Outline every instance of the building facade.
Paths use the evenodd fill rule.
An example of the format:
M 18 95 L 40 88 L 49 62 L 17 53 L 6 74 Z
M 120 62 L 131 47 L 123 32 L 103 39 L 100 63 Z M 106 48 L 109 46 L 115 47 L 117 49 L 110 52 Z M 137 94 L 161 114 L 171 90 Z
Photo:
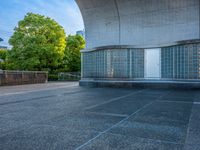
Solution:
M 81 85 L 88 84 L 116 83 L 127 84 L 143 83 L 146 82 L 156 83 L 165 81 L 169 83 L 196 83 L 200 81 L 200 0 L 100 0 L 76 0 L 82 13 L 85 25 L 87 47 L 82 52 L 82 80 L 80 81 Z

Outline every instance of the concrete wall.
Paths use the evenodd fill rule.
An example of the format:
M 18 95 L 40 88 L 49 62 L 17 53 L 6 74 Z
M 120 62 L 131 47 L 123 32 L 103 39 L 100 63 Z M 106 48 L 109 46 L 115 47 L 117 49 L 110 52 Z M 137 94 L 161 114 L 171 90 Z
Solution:
M 139 48 L 157 47 L 170 45 L 175 43 L 178 41 L 196 39 L 200 39 L 200 5 L 199 0 L 76 0 L 81 10 L 85 24 L 86 36 L 87 47 L 88 49 L 96 47 L 111 45 L 132 45 Z

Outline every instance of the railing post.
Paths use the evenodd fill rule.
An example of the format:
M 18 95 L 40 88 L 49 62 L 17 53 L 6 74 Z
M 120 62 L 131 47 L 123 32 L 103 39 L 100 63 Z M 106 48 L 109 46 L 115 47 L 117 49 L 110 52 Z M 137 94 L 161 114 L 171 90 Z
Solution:
M 33 75 L 34 81 L 35 83 L 39 83 L 40 81 L 38 78 L 38 71 L 34 72 L 34 77 Z
M 46 84 L 48 81 L 48 72 L 46 72 Z
M 2 84 L 2 82 L 3 70 L 0 70 L 0 87 Z
M 22 70 L 21 75 L 21 84 L 24 84 L 24 72 Z M 18 84 L 19 84 L 19 83 L 18 82 Z

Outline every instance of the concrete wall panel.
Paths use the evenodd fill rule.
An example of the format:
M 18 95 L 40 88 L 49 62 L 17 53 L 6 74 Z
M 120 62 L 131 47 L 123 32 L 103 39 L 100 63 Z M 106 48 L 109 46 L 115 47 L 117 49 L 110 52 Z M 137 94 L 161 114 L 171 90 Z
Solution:
M 116 1 L 114 0 L 77 0 L 78 6 L 79 4 L 84 19 L 86 34 L 87 48 L 90 48 L 105 45 L 119 45 L 119 31 L 120 33 L 119 27 L 119 23 L 118 12 L 116 6 Z
M 195 39 L 199 39 L 199 33 L 200 35 L 199 26 L 200 25 L 199 18 L 200 11 L 199 9 L 200 5 L 199 0 L 76 0 L 81 10 L 84 20 L 86 32 L 86 36 L 87 48 L 92 48 L 101 46 L 114 45 L 132 45 L 139 48 L 156 47 L 164 46 L 176 43 L 178 41 Z

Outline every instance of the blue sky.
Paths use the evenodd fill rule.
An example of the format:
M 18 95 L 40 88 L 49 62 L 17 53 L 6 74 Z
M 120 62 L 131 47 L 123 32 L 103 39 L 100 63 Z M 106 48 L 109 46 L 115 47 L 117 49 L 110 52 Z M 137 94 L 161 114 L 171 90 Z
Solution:
M 8 46 L 8 38 L 12 35 L 14 27 L 17 25 L 18 21 L 23 19 L 25 14 L 28 12 L 38 13 L 52 18 L 58 22 L 58 23 L 64 27 L 66 33 L 69 34 L 75 34 L 77 30 L 82 30 L 84 27 L 81 14 L 77 5 L 74 0 L 0 0 L 0 37 L 4 39 L 4 42 L 1 42 L 0 45 Z

